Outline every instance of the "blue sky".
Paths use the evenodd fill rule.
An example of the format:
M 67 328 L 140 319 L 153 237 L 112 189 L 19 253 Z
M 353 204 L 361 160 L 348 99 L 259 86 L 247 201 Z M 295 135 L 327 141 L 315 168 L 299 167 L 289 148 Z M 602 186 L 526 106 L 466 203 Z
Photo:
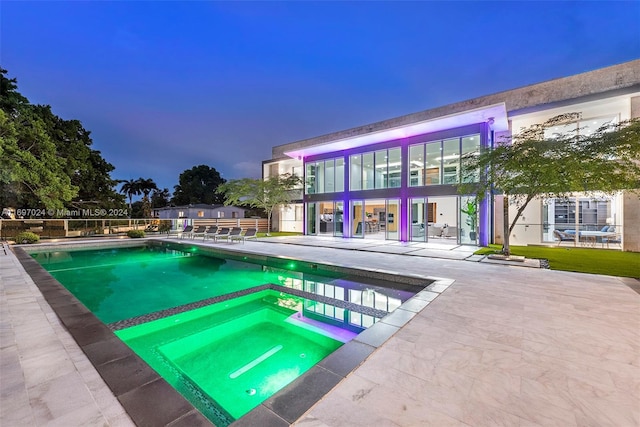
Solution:
M 640 2 L 523 2 L 186 2 L 118 1 L 54 2 L 4 1 L 0 3 L 0 65 L 18 80 L 18 90 L 33 103 L 50 104 L 55 114 L 67 119 L 79 119 L 92 134 L 94 146 L 116 169 L 112 176 L 119 179 L 150 178 L 172 191 L 182 171 L 203 163 L 215 168 L 226 178 L 259 177 L 261 161 L 271 158 L 271 147 L 501 91 L 640 58 Z

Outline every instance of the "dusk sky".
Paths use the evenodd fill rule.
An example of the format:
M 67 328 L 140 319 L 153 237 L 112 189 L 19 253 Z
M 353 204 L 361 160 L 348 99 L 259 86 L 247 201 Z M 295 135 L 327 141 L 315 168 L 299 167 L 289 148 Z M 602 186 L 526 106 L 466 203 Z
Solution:
M 70 2 L 1 1 L 0 65 L 18 80 L 18 90 L 34 104 L 50 104 L 54 113 L 65 119 L 79 119 L 92 134 L 94 146 L 116 168 L 112 175 L 115 179 L 149 178 L 172 192 L 181 172 L 202 163 L 216 168 L 227 179 L 261 176 L 261 161 L 271 158 L 271 147 L 522 86 L 640 58 L 640 2 L 547 2 L 146 2 Z

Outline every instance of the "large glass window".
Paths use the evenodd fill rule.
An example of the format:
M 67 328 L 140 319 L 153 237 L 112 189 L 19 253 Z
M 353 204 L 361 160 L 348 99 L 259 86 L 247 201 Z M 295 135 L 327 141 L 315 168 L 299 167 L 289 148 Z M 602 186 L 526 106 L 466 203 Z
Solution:
M 362 153 L 362 190 L 375 189 L 374 176 L 374 155 L 373 151 L 368 153 Z
M 458 172 L 459 174 L 460 152 L 460 142 L 458 138 L 443 141 L 443 184 L 457 184 L 459 180 Z
M 401 153 L 400 148 L 386 150 L 381 150 L 374 152 L 367 152 L 350 156 L 350 190 L 366 190 L 371 189 L 401 187 Z
M 305 178 L 305 194 L 312 194 L 316 193 L 316 170 L 315 163 L 306 163 Z
M 362 157 L 360 154 L 350 155 L 350 190 L 362 190 Z
M 335 191 L 340 192 L 344 191 L 344 158 L 335 158 Z
M 409 166 L 408 171 L 409 187 L 429 185 L 454 184 L 461 182 L 462 156 L 474 153 L 479 153 L 480 147 L 480 135 L 476 134 L 461 138 L 456 138 L 413 145 L 409 147 Z M 462 179 L 478 180 L 478 173 L 473 171 L 466 175 Z
M 616 123 L 618 122 L 617 116 L 607 116 L 603 117 L 593 118 L 565 124 L 561 124 L 545 129 L 544 134 L 544 138 L 555 138 L 564 135 L 574 135 L 578 134 L 587 135 L 591 134 L 604 125 Z
M 375 153 L 375 188 L 386 188 L 387 186 L 388 167 L 387 166 L 387 150 L 382 150 Z
M 426 241 L 427 235 L 427 226 L 428 222 L 427 213 L 427 204 L 425 198 L 411 198 L 410 218 L 411 222 L 410 239 L 412 241 Z
M 334 164 L 334 160 L 333 159 L 325 161 L 325 192 L 335 192 L 335 187 Z
M 440 142 L 426 143 L 426 158 L 425 165 L 426 169 L 425 180 L 425 185 L 435 185 L 440 184 L 442 153 L 441 145 Z
M 479 179 L 479 170 L 476 169 L 472 170 L 465 168 L 465 158 L 477 156 L 480 152 L 480 139 L 478 135 L 475 135 L 462 138 L 461 143 L 462 177 L 461 175 L 462 182 L 477 182 Z
M 424 182 L 425 175 L 424 164 L 424 151 L 425 147 L 424 144 L 417 144 L 409 147 L 409 186 L 421 186 L 425 185 Z
M 351 202 L 351 217 L 352 237 L 364 237 L 364 228 L 363 224 L 364 218 L 364 210 L 363 201 L 357 201 L 355 200 Z
M 344 162 L 342 158 L 338 158 L 307 163 L 305 169 L 305 190 L 306 194 L 325 193 L 339 192 L 344 191 Z
M 325 189 L 325 162 L 323 161 L 319 161 L 321 162 L 316 162 L 316 193 L 322 193 L 326 192 Z
M 401 173 L 402 167 L 401 156 L 401 152 L 400 148 L 388 149 L 388 188 L 399 188 L 401 185 Z

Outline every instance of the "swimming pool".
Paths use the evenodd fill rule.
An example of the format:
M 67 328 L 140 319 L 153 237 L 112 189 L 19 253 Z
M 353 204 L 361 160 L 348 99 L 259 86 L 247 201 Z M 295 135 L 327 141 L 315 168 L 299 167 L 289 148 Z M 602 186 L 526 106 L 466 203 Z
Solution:
M 416 287 L 357 281 L 345 274 L 310 272 L 316 266 L 283 259 L 257 261 L 246 255 L 222 258 L 190 246 L 152 244 L 130 248 L 104 248 L 88 251 L 56 251 L 33 253 L 32 257 L 38 261 L 147 362 L 213 422 L 220 426 L 238 418 L 303 373 L 324 357 L 399 306 L 417 291 Z M 289 270 L 295 267 L 304 271 Z

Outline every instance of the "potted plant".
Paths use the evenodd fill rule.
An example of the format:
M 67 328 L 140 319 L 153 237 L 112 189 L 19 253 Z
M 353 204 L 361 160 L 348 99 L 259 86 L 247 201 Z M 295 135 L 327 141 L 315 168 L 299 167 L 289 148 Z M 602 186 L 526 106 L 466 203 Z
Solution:
M 477 209 L 477 202 L 475 198 L 467 200 L 466 205 L 461 211 L 463 213 L 467 216 L 466 223 L 470 228 L 469 236 L 470 240 L 475 241 L 477 236 L 476 230 L 477 222 L 478 218 L 477 217 L 478 212 Z

